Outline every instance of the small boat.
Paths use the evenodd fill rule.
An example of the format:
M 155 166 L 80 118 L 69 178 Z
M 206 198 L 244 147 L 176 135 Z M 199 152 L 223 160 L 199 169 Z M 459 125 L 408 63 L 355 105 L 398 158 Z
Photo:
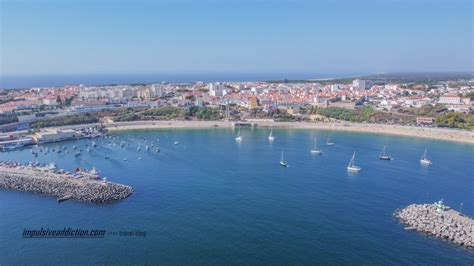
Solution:
M 333 146 L 334 144 L 334 143 L 330 141 L 330 139 L 331 135 L 329 135 L 326 141 L 326 145 L 329 146 Z
M 127 161 L 127 158 L 122 159 L 125 161 Z
M 432 161 L 428 159 L 426 155 L 427 153 L 427 149 L 425 148 L 424 152 L 420 160 L 420 163 L 424 165 L 431 165 L 432 163 Z
M 160 149 L 158 148 L 156 148 L 156 152 L 159 153 L 160 151 Z
M 78 151 L 76 152 L 75 152 L 74 156 L 76 157 L 81 155 L 81 153 L 82 152 Z
M 53 162 L 51 162 L 47 167 L 48 169 L 53 171 L 56 170 L 57 167 L 55 163 Z
M 288 167 L 289 165 L 285 162 L 284 158 L 284 154 L 282 150 L 281 154 L 281 158 L 279 163 L 280 165 L 280 166 L 284 167 Z
M 268 140 L 271 142 L 275 140 L 275 138 L 272 133 L 272 129 L 269 135 Z
M 105 156 L 104 159 L 109 159 L 111 157 L 109 156 Z
M 322 154 L 322 150 L 318 149 L 317 146 L 317 140 L 315 137 L 315 144 L 313 148 L 311 150 L 311 154 L 315 155 Z
M 57 199 L 58 204 L 59 203 L 61 203 L 61 202 L 69 200 L 71 197 L 72 196 L 64 196 Z
M 148 151 L 149 151 L 149 146 L 145 146 L 145 150 Z
M 382 160 L 392 160 L 392 156 L 391 158 L 387 153 L 386 155 L 386 146 L 383 146 L 383 148 L 379 156 L 379 159 Z
M 242 142 L 243 140 L 243 138 L 240 133 L 240 127 L 237 135 L 235 139 L 236 142 Z
M 354 151 L 353 155 L 350 162 L 349 161 L 349 165 L 347 167 L 347 171 L 352 172 L 358 172 L 362 169 L 359 166 L 355 165 L 355 158 L 356 152 Z
M 174 145 L 178 145 L 180 143 L 178 141 L 174 141 Z

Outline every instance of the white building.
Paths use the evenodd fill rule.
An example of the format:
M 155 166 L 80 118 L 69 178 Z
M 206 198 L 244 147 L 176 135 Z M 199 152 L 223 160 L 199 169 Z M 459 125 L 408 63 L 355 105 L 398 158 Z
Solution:
M 212 97 L 218 96 L 220 97 L 225 95 L 224 91 L 225 87 L 225 86 L 219 83 L 210 83 L 209 86 L 209 92 L 210 96 L 214 96 Z
M 444 96 L 440 96 L 438 103 L 441 104 L 461 104 L 462 102 L 462 97 L 454 95 L 442 95 Z
M 366 87 L 366 81 L 364 80 L 359 79 L 355 79 L 354 81 L 353 79 L 353 84 L 352 86 L 354 90 L 364 90 Z

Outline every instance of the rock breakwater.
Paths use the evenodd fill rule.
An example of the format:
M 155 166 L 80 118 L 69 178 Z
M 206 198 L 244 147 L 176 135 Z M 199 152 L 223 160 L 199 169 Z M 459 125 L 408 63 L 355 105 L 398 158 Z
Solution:
M 474 221 L 472 218 L 465 216 L 461 213 L 451 209 L 443 204 L 442 202 L 431 204 L 412 204 L 396 212 L 395 216 L 404 224 L 408 226 L 404 229 L 411 230 L 415 230 L 450 242 L 464 247 L 470 249 L 474 248 Z
M 123 199 L 131 195 L 134 192 L 132 187 L 103 180 L 98 180 L 85 175 L 74 175 L 70 173 L 59 172 L 43 167 L 32 166 L 10 165 L 0 164 L 0 188 L 46 194 L 54 196 L 58 198 L 66 198 L 80 201 L 100 203 L 111 202 Z

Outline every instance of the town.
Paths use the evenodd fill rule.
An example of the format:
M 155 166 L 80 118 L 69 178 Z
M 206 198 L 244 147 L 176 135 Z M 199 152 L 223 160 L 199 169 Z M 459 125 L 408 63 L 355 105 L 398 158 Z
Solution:
M 74 85 L 60 87 L 17 89 L 2 90 L 0 94 L 0 132 L 8 132 L 22 130 L 37 131 L 45 127 L 55 127 L 71 125 L 146 120 L 210 120 L 243 121 L 254 119 L 265 119 L 273 121 L 316 121 L 327 122 L 344 121 L 368 123 L 391 124 L 469 129 L 474 127 L 473 103 L 474 93 L 474 79 L 468 74 L 468 78 L 425 82 L 414 81 L 408 82 L 386 79 L 340 79 L 305 81 L 214 82 L 176 83 L 165 82 L 153 84 L 117 85 L 94 86 Z M 100 129 L 95 128 L 82 133 L 55 130 L 55 134 L 43 132 L 36 132 L 30 139 L 40 143 L 49 134 L 56 140 L 64 137 L 61 135 L 95 136 L 100 133 Z M 8 137 L 3 136 L 1 141 L 9 141 Z

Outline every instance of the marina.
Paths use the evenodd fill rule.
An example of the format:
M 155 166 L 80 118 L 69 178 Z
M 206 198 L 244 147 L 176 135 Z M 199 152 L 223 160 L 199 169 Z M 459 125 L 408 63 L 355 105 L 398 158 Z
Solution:
M 99 224 L 111 231 L 124 225 L 147 232 L 147 238 L 127 247 L 130 251 L 149 261 L 159 257 L 163 262 L 184 264 L 206 262 L 200 258 L 184 251 L 174 256 L 162 247 L 171 245 L 183 250 L 200 247 L 221 248 L 230 252 L 240 245 L 240 252 L 248 254 L 246 262 L 264 261 L 275 264 L 282 261 L 294 261 L 307 255 L 328 263 L 356 263 L 365 261 L 349 256 L 356 250 L 366 253 L 374 263 L 401 264 L 415 259 L 421 263 L 467 263 L 473 257 L 470 252 L 435 237 L 427 237 L 413 232 L 417 228 L 404 224 L 392 216 L 394 212 L 413 203 L 438 201 L 441 197 L 457 212 L 463 202 L 462 213 L 467 217 L 473 217 L 474 211 L 471 201 L 472 190 L 468 185 L 472 180 L 468 167 L 471 162 L 471 147 L 461 144 L 407 138 L 328 131 L 270 128 L 240 128 L 240 134 L 246 140 L 237 144 L 234 139 L 239 133 L 239 128 L 216 128 L 212 129 L 169 129 L 134 131 L 115 131 L 98 138 L 44 144 L 0 153 L 0 160 L 33 164 L 42 167 L 76 173 L 77 168 L 85 169 L 83 173 L 99 174 L 100 178 L 91 181 L 101 184 L 104 176 L 111 177 L 106 181 L 126 184 L 133 188 L 133 194 L 124 200 L 118 200 L 113 204 L 85 204 L 64 193 L 53 197 L 7 189 L 0 189 L 0 201 L 4 203 L 3 214 L 16 219 L 4 219 L 13 232 L 7 232 L 3 241 L 10 242 L 6 252 L 23 244 L 17 240 L 15 231 L 22 230 L 23 220 L 51 227 L 53 222 L 42 218 L 46 212 L 59 225 L 74 225 Z M 114 243 L 125 244 L 135 240 L 116 238 L 104 239 L 103 246 L 85 243 L 76 247 L 80 253 L 92 248 L 105 255 Z M 58 261 L 72 255 L 73 242 L 59 241 L 52 245 L 56 248 L 66 248 L 65 254 L 59 254 Z M 322 155 L 312 156 L 309 151 L 313 146 L 316 138 L 324 150 Z M 378 158 L 384 145 L 388 154 L 397 158 L 389 163 Z M 420 156 L 428 148 L 427 157 L 434 162 L 428 168 L 420 164 Z M 354 164 L 363 170 L 349 173 L 346 168 L 355 150 Z M 327 254 L 336 251 L 341 253 L 340 260 L 315 254 Z M 258 250 L 273 245 L 271 258 Z M 299 247 L 294 253 L 278 252 L 290 246 Z M 118 251 L 112 262 L 118 262 L 124 256 Z M 337 248 L 348 243 L 358 243 L 343 250 Z M 329 134 L 335 146 L 325 146 Z M 271 143 L 267 140 L 271 132 L 277 138 Z M 26 255 L 25 260 L 33 263 L 33 256 Z M 127 258 L 125 262 L 132 263 L 139 261 Z M 384 243 L 386 249 L 380 251 L 380 243 Z M 454 154 L 448 158 L 444 155 L 450 151 Z M 280 161 L 292 167 L 280 166 Z M 223 239 L 228 244 L 222 245 L 219 239 Z M 42 262 L 56 261 L 55 257 Z M 79 156 L 74 156 L 76 151 L 82 151 Z M 223 263 L 225 257 L 216 260 Z

